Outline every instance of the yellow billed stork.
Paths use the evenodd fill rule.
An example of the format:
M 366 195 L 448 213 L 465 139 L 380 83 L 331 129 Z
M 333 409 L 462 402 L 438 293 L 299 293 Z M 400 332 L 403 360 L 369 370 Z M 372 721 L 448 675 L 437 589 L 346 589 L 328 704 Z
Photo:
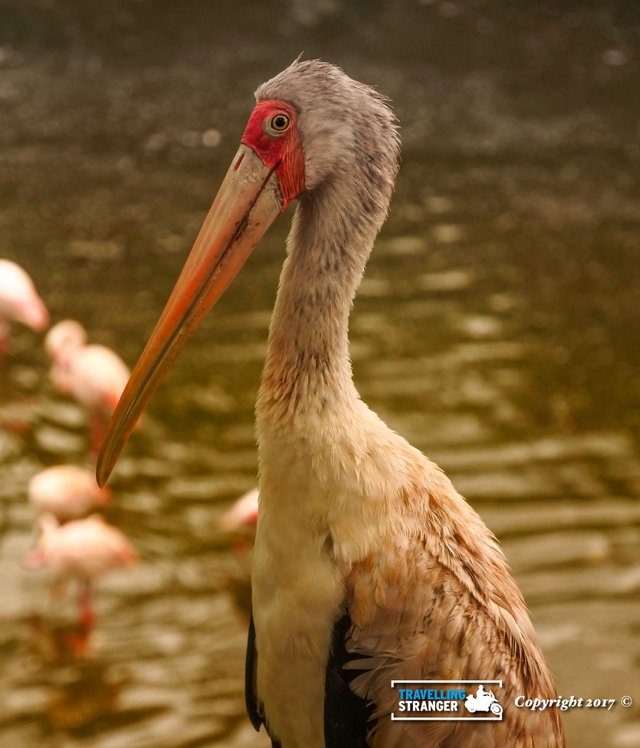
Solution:
M 135 369 L 110 424 L 98 465 L 98 481 L 104 484 L 126 440 L 159 381 L 208 310 L 227 287 L 274 220 L 295 197 L 297 202 L 269 333 L 267 356 L 257 403 L 260 505 L 252 571 L 253 609 L 247 656 L 247 705 L 254 727 L 264 724 L 274 746 L 282 748 L 404 748 L 428 746 L 555 748 L 565 744 L 557 710 L 533 711 L 513 706 L 517 695 L 552 697 L 557 695 L 524 602 L 494 536 L 435 464 L 405 441 L 363 403 L 353 383 L 348 346 L 348 318 L 373 242 L 386 216 L 397 171 L 399 139 L 395 117 L 383 96 L 322 61 L 297 61 L 260 88 L 241 143 L 166 306 Z M 500 679 L 503 683 L 501 721 L 391 721 L 397 696 L 392 679 Z

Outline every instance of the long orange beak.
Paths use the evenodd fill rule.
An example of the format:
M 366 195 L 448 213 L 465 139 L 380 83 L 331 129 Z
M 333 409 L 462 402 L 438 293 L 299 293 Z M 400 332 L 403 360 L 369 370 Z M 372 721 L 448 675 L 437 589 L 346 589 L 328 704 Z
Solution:
M 134 369 L 108 426 L 97 462 L 97 480 L 100 486 L 105 484 L 128 438 L 156 388 L 207 312 L 224 292 L 282 209 L 284 204 L 275 168 L 266 167 L 252 149 L 242 144 L 226 175 L 167 303 Z

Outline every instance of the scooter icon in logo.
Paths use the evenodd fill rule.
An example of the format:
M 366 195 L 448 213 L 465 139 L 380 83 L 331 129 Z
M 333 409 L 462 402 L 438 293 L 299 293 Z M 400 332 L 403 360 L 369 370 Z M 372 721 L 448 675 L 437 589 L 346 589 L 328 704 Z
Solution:
M 476 695 L 468 694 L 465 701 L 465 707 L 467 711 L 471 713 L 480 712 L 491 712 L 499 718 L 501 718 L 503 713 L 503 708 L 499 703 L 497 699 L 491 690 L 485 691 L 483 685 L 479 685 Z

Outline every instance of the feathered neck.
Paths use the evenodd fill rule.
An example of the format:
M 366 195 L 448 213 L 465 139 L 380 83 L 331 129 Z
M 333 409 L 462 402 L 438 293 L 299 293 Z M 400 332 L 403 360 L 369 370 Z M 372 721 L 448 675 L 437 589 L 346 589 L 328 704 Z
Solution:
M 348 320 L 354 297 L 360 282 L 377 233 L 386 215 L 393 182 L 354 183 L 343 179 L 338 184 L 329 183 L 302 195 L 296 210 L 287 242 L 287 256 L 281 273 L 278 292 L 270 327 L 267 354 L 257 407 L 258 414 L 269 414 L 278 420 L 294 418 L 298 415 L 325 408 L 326 404 L 359 397 L 353 384 L 348 342 Z

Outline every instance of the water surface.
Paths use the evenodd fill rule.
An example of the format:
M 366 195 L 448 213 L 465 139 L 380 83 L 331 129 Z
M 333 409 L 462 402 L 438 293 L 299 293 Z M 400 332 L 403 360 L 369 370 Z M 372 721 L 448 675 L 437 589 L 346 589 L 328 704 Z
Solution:
M 257 85 L 300 53 L 329 59 L 390 96 L 403 126 L 403 161 L 391 215 L 372 256 L 352 317 L 351 334 L 355 379 L 364 398 L 387 422 L 441 464 L 499 537 L 525 595 L 562 695 L 617 698 L 638 693 L 640 650 L 640 475 L 638 249 L 640 240 L 639 19 L 632 3 L 523 2 L 282 3 L 277 13 L 267 3 L 220 5 L 185 2 L 6 2 L 0 6 L 0 253 L 29 269 L 56 320 L 70 316 L 85 323 L 93 340 L 113 346 L 132 365 L 143 345 L 238 142 Z M 246 567 L 217 525 L 223 510 L 256 480 L 253 410 L 289 215 L 277 223 L 164 383 L 115 474 L 108 518 L 128 534 L 143 559 L 137 569 L 101 581 L 98 599 L 99 624 L 85 657 L 75 654 L 71 602 L 50 602 L 47 578 L 21 569 L 20 560 L 34 537 L 25 486 L 35 470 L 58 462 L 90 463 L 85 414 L 52 391 L 39 337 L 17 329 L 9 361 L 0 374 L 0 592 L 0 747 L 191 748 L 197 746 L 265 746 L 243 716 L 242 677 L 246 621 L 233 596 Z M 618 707 L 607 713 L 573 710 L 564 717 L 570 746 L 624 748 L 640 743 L 639 712 Z

